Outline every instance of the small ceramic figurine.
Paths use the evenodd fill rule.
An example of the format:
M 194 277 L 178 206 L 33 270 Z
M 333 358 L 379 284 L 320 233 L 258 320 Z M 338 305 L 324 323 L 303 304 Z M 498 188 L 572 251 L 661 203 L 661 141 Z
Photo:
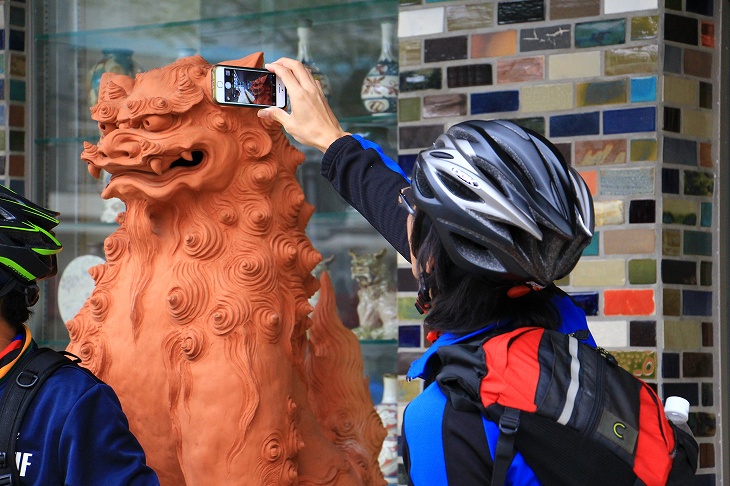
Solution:
M 351 267 L 352 278 L 358 283 L 358 296 L 359 300 L 357 308 L 359 320 L 359 326 L 353 330 L 360 339 L 371 340 L 384 340 L 397 339 L 397 305 L 394 273 L 392 269 L 393 265 L 387 261 L 387 248 L 378 252 L 359 254 L 350 249 L 349 254 L 352 260 Z

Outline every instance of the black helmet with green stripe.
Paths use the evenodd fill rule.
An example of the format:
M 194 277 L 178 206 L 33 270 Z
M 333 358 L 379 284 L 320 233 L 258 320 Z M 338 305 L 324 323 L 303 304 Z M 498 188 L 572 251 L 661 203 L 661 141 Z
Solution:
M 4 295 L 16 288 L 21 292 L 30 287 L 35 287 L 35 281 L 53 276 L 57 273 L 57 260 L 56 255 L 63 247 L 51 231 L 59 222 L 57 218 L 59 213 L 42 207 L 20 196 L 4 186 L 0 185 L 0 286 L 0 296 Z M 37 298 L 31 298 L 31 306 Z

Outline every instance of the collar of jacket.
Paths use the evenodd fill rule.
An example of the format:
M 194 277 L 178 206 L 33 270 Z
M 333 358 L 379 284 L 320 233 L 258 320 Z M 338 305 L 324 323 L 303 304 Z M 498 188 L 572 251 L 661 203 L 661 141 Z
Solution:
M 5 376 L 29 349 L 32 343 L 32 335 L 30 329 L 24 325 L 23 342 L 22 346 L 20 348 L 9 353 L 7 357 L 13 356 L 9 362 L 4 363 L 0 368 L 0 381 L 2 381 Z

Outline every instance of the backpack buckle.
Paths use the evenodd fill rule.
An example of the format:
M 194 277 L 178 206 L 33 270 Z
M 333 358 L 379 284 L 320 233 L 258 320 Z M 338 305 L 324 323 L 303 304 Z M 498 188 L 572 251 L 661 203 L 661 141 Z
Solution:
M 507 435 L 511 435 L 515 434 L 519 426 L 520 421 L 519 418 L 519 410 L 515 409 L 507 408 L 503 414 L 500 418 L 499 423 L 499 428 L 500 432 Z

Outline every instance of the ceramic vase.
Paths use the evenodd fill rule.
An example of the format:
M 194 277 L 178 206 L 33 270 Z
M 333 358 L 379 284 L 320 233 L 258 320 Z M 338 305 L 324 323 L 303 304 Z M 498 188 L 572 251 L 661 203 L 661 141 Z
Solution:
M 395 113 L 397 109 L 397 101 L 399 90 L 399 77 L 398 62 L 393 52 L 394 22 L 382 22 L 381 27 L 381 53 L 377 62 L 369 71 L 363 82 L 361 90 L 361 97 L 366 108 L 370 113 L 375 114 Z
M 383 375 L 383 384 L 384 388 L 382 402 L 375 407 L 387 432 L 387 436 L 384 440 L 378 459 L 381 471 L 388 482 L 391 483 L 397 480 L 398 466 L 398 440 L 397 417 L 397 375 L 388 373 Z
M 87 73 L 87 83 L 89 88 L 88 99 L 88 103 L 90 107 L 95 106 L 98 100 L 98 94 L 102 75 L 106 72 L 110 72 L 127 75 L 133 77 L 142 70 L 138 64 L 133 60 L 133 51 L 128 49 L 104 49 L 102 52 L 103 58 L 96 63 Z
M 312 21 L 308 19 L 303 19 L 299 24 L 297 29 L 298 41 L 298 50 L 297 59 L 303 63 L 311 72 L 315 80 L 319 81 L 326 98 L 329 99 L 331 91 L 331 86 L 328 78 L 320 69 L 316 64 L 310 53 L 310 43 L 312 28 Z

